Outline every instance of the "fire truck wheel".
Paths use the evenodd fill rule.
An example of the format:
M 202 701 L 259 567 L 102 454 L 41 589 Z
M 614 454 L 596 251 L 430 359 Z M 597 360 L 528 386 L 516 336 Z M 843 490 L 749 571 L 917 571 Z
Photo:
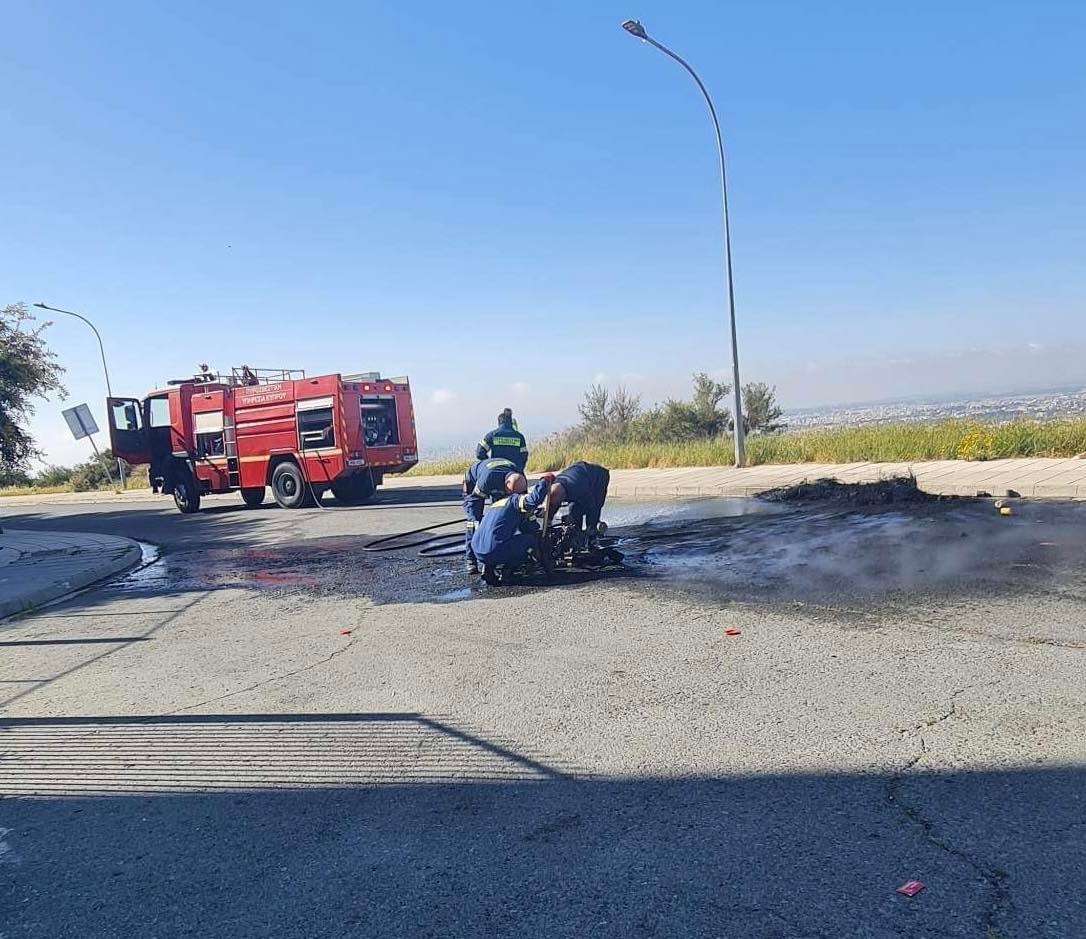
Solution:
M 242 498 L 245 505 L 252 508 L 260 506 L 263 502 L 265 497 L 265 487 L 255 487 L 251 488 L 243 488 L 241 491 Z
M 173 495 L 175 503 L 180 512 L 184 514 L 191 514 L 199 511 L 200 501 L 200 495 L 191 474 L 187 470 L 178 474 L 173 483 Z
M 300 468 L 293 462 L 279 463 L 272 474 L 271 487 L 275 500 L 282 508 L 298 508 L 313 504 L 313 495 L 308 484 L 302 475 Z

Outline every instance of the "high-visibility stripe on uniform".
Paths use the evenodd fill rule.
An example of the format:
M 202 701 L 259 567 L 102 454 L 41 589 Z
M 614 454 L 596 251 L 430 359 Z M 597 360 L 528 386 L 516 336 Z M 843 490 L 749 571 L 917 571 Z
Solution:
M 494 436 L 492 440 L 491 446 L 504 446 L 519 447 L 522 443 L 522 439 L 519 437 Z

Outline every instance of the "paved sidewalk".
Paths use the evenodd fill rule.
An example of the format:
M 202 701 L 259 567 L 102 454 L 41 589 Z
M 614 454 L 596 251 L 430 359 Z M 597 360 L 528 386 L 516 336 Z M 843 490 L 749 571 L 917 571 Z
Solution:
M 126 538 L 104 535 L 69 532 L 37 532 L 6 528 L 0 535 L 0 619 L 10 615 L 32 609 L 132 566 L 140 561 L 142 554 L 139 543 Z
M 652 499 L 693 496 L 751 496 L 773 488 L 828 477 L 847 482 L 868 482 L 913 473 L 922 489 L 935 494 L 973 496 L 983 493 L 993 496 L 1018 495 L 1031 498 L 1086 499 L 1086 460 L 1035 458 L 976 462 L 949 460 L 892 463 L 806 464 L 761 465 L 740 470 L 730 467 L 637 469 L 611 471 L 610 496 L 622 499 Z M 460 478 L 455 476 L 386 477 L 385 486 L 389 488 L 459 485 Z

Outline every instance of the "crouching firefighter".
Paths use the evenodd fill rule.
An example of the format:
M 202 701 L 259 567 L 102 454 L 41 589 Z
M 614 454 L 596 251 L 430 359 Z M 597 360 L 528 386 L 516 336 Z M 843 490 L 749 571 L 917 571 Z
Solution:
M 610 475 L 606 467 L 582 461 L 578 461 L 558 473 L 554 478 L 549 505 L 552 515 L 561 504 L 570 504 L 569 521 L 579 541 L 583 523 L 585 542 L 590 549 L 598 546 L 600 516 L 607 497 Z
M 527 493 L 527 481 L 513 462 L 507 459 L 480 459 L 468 468 L 463 480 L 463 507 L 466 520 L 465 537 L 466 571 L 470 575 L 479 574 L 477 561 L 471 543 L 477 527 L 483 517 L 485 504 L 488 499 L 500 499 L 511 493 Z
M 544 477 L 528 492 L 516 493 L 493 504 L 476 528 L 471 547 L 475 556 L 483 565 L 483 574 L 488 583 L 497 583 L 497 569 L 500 565 L 510 569 L 523 565 L 540 547 L 540 528 L 533 518 L 543 504 L 550 486 L 550 480 Z

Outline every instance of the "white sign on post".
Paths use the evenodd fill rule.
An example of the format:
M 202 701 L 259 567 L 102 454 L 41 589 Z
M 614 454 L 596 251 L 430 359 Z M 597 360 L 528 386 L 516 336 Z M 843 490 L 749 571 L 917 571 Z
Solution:
M 87 404 L 81 404 L 72 408 L 66 409 L 62 413 L 75 439 L 79 440 L 99 432 L 99 429 Z

